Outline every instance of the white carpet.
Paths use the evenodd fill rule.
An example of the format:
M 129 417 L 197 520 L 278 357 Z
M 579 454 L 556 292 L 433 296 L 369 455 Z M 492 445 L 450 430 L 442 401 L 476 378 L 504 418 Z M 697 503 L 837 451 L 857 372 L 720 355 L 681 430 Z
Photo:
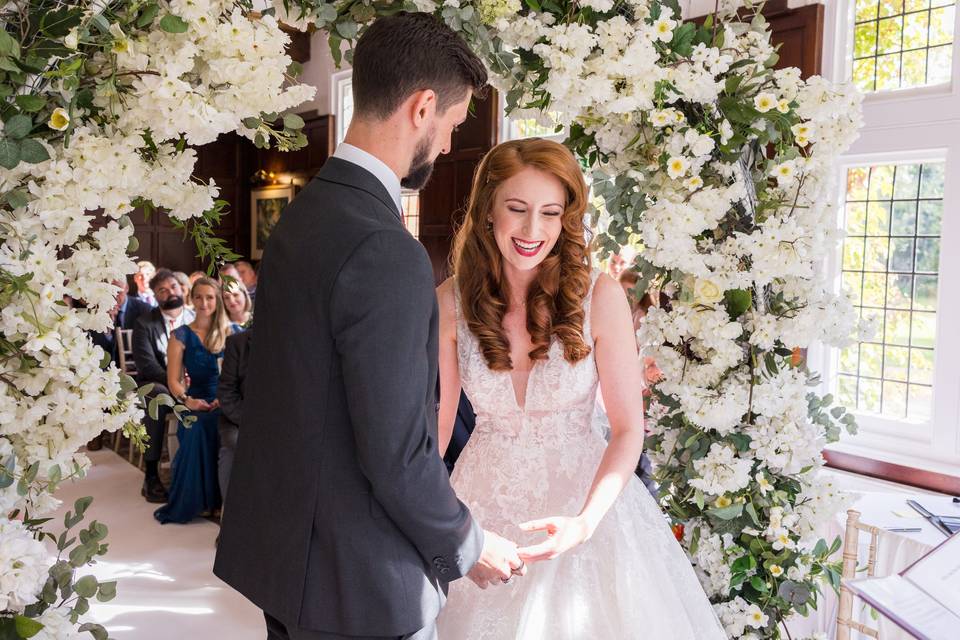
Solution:
M 79 497 L 92 496 L 94 500 L 79 528 L 88 526 L 93 519 L 108 525 L 109 552 L 92 567 L 80 571 L 78 575 L 92 573 L 100 580 L 118 580 L 117 597 L 106 604 L 92 601 L 90 613 L 83 619 L 105 625 L 111 638 L 121 640 L 263 640 L 266 634 L 262 615 L 258 609 L 214 575 L 211 570 L 215 552 L 214 540 L 220 528 L 201 518 L 188 525 L 170 524 L 160 526 L 151 513 L 160 505 L 149 504 L 140 496 L 143 474 L 111 450 L 89 452 L 93 467 L 83 480 L 63 485 L 56 494 L 64 503 L 56 514 L 50 530 L 58 534 L 62 530 L 64 514 Z

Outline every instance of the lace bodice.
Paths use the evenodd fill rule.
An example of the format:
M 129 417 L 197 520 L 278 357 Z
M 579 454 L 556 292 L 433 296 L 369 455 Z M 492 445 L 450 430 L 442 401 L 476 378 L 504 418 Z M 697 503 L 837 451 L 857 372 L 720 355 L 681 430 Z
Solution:
M 581 506 L 605 447 L 604 438 L 591 426 L 599 380 L 593 351 L 574 365 L 564 359 L 562 343 L 554 338 L 546 360 L 535 361 L 528 378 L 524 406 L 518 404 L 510 372 L 489 370 L 478 342 L 461 313 L 459 292 L 455 286 L 457 303 L 457 349 L 461 384 L 477 415 L 476 426 L 464 457 L 483 460 L 496 468 L 497 488 L 494 492 L 499 508 L 497 514 L 475 505 L 486 513 L 478 514 L 485 524 L 492 518 L 499 524 L 508 525 L 507 520 L 545 515 L 575 515 Z M 586 343 L 593 347 L 590 313 L 593 291 L 600 272 L 594 270 L 584 305 L 583 335 Z M 476 470 L 472 464 L 458 465 L 455 479 L 469 485 Z

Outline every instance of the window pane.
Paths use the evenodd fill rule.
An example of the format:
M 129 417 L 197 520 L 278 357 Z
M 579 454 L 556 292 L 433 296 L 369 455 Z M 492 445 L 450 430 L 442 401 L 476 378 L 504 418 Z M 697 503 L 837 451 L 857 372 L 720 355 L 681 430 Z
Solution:
M 932 10 L 930 13 L 930 29 L 929 42 L 930 46 L 945 45 L 952 43 L 954 34 L 955 6 L 950 6 Z
M 923 165 L 920 195 L 921 198 L 943 198 L 944 186 L 944 163 L 932 163 Z
M 881 381 L 861 378 L 859 386 L 859 398 L 858 408 L 863 411 L 875 413 L 880 413 L 881 407 Z
M 903 383 L 888 381 L 884 380 L 883 385 L 882 413 L 887 416 L 895 418 L 902 418 L 906 417 L 907 400 L 907 384 Z
M 867 198 L 867 185 L 869 177 L 869 167 L 856 167 L 848 169 L 847 176 L 847 201 L 865 201 Z
M 886 307 L 889 309 L 902 309 L 909 310 L 911 307 L 913 276 L 908 274 L 902 275 L 888 275 Z
M 917 233 L 920 235 L 940 235 L 941 221 L 943 208 L 943 204 L 942 200 L 930 200 L 919 202 L 919 214 L 918 229 Z
M 955 26 L 956 0 L 856 0 L 856 21 L 850 28 L 853 42 L 852 53 L 852 76 L 856 85 L 864 91 L 883 91 L 945 83 L 950 81 Z
M 928 37 L 929 16 L 929 12 L 920 12 L 907 15 L 904 20 L 904 25 L 903 40 L 904 50 L 918 49 L 926 46 Z
M 850 298 L 854 305 L 861 305 L 862 274 L 858 272 L 845 272 L 842 277 L 843 279 L 843 289 Z
M 910 381 L 917 383 L 932 384 L 933 380 L 934 362 L 933 351 L 925 349 L 911 349 L 910 360 Z
M 894 345 L 908 345 L 910 342 L 911 320 L 911 315 L 909 311 L 903 311 L 887 310 L 886 315 L 885 330 L 883 334 L 878 334 L 883 341 L 887 344 Z
M 847 237 L 844 242 L 844 253 L 843 268 L 846 270 L 863 270 L 863 255 L 864 239 L 861 237 Z
M 934 313 L 913 312 L 910 343 L 914 346 L 933 348 L 935 343 L 935 334 L 936 330 L 935 317 Z
M 857 377 L 841 375 L 838 380 L 838 396 L 840 404 L 847 407 L 852 408 L 857 407 Z
M 877 38 L 876 23 L 871 22 L 861 25 L 857 25 L 855 29 L 854 50 L 854 54 L 855 58 L 861 58 L 876 55 L 876 50 Z
M 935 273 L 938 271 L 939 257 L 939 238 L 932 238 L 924 237 L 917 239 L 916 256 L 916 271 L 920 272 Z
M 887 199 L 892 198 L 895 167 L 891 165 L 873 167 L 870 172 L 869 196 L 870 200 Z
M 885 347 L 883 379 L 906 382 L 907 380 L 909 360 L 909 349 L 905 347 Z
M 899 199 L 912 199 L 917 197 L 919 185 L 920 165 L 901 165 L 896 167 L 896 184 L 894 194 L 894 198 Z
M 915 288 L 914 309 L 926 311 L 936 311 L 938 276 L 918 275 L 915 278 L 914 290 Z
M 882 273 L 865 273 L 863 280 L 863 300 L 862 305 L 870 307 L 883 307 L 885 299 L 886 274 Z
M 840 351 L 839 368 L 840 372 L 845 373 L 856 374 L 858 370 L 858 359 L 859 345 L 853 345 L 843 349 Z
M 846 205 L 846 233 L 852 235 L 860 235 L 864 234 L 866 226 L 866 203 L 855 202 Z
M 864 269 L 868 271 L 886 271 L 887 267 L 887 252 L 889 241 L 889 237 L 879 237 L 875 238 L 867 238 Z
M 875 19 L 877 17 L 878 7 L 876 0 L 856 0 L 856 21 Z
M 894 201 L 892 211 L 891 235 L 908 235 L 912 236 L 915 234 L 917 203 L 914 199 L 910 201 Z
M 921 421 L 926 421 L 930 419 L 932 410 L 932 387 L 911 384 L 909 385 L 908 408 L 908 418 Z
M 890 230 L 890 220 L 891 202 L 876 202 L 870 201 L 867 205 L 867 235 L 879 235 L 886 236 Z
M 913 272 L 914 239 L 910 237 L 908 238 L 893 238 L 891 241 L 889 270 L 896 272 Z

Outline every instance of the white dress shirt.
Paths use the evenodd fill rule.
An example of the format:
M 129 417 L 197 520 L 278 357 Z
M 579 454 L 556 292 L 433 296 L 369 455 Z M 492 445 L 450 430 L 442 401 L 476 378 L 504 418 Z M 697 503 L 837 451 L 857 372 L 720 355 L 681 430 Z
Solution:
M 355 146 L 345 143 L 341 143 L 334 152 L 333 157 L 355 164 L 371 173 L 381 182 L 396 205 L 398 214 L 402 211 L 401 204 L 401 183 L 397 175 L 381 160 L 375 156 Z

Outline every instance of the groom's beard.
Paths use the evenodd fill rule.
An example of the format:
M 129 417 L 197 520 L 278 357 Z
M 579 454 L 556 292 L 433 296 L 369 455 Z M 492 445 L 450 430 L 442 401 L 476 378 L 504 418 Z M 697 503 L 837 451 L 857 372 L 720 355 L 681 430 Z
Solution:
M 419 143 L 417 147 L 407 175 L 401 181 L 401 186 L 407 189 L 418 191 L 424 187 L 431 177 L 434 165 L 434 161 L 429 158 L 433 146 L 434 136 L 432 133 Z

